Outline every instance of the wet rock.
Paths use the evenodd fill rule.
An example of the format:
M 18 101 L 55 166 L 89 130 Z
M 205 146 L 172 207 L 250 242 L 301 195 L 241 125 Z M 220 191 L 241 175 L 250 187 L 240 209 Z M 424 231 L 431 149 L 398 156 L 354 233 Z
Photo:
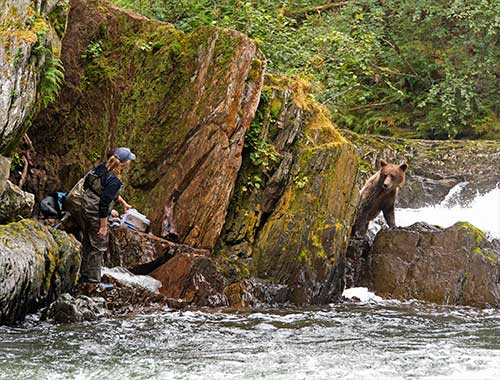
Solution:
M 483 233 L 468 223 L 458 223 L 449 228 L 444 229 L 423 223 L 417 223 L 409 227 L 380 231 L 370 252 L 370 279 L 375 293 L 385 298 L 409 299 L 413 298 L 443 304 L 466 305 L 481 307 L 500 307 L 500 251 L 486 239 Z
M 58 299 L 49 306 L 42 316 L 42 319 L 57 323 L 67 324 L 68 323 L 76 323 L 86 321 L 93 321 L 101 318 L 110 316 L 110 312 L 107 308 L 104 298 L 100 297 L 91 298 L 82 294 L 76 298 L 67 293 L 61 295 Z
M 96 155 L 104 157 L 109 150 L 117 145 L 129 146 L 138 156 L 128 177 L 124 176 L 128 200 L 152 221 L 152 232 L 158 236 L 165 217 L 173 216 L 180 242 L 202 249 L 212 249 L 223 225 L 241 159 L 244 137 L 255 114 L 262 85 L 265 60 L 253 41 L 239 32 L 203 26 L 186 35 L 171 25 L 148 19 L 97 0 L 74 0 L 72 4 L 62 52 L 66 81 L 57 101 L 34 120 L 31 135 L 38 156 L 33 157 L 35 169 L 49 179 L 45 188 L 33 174 L 26 183 L 39 195 L 71 188 L 80 176 L 93 165 Z M 97 56 L 85 53 L 101 49 Z M 165 215 L 165 209 L 171 210 L 173 215 Z
M 497 186 L 500 175 L 500 167 L 498 163 L 500 156 L 500 141 L 462 140 L 445 141 L 404 139 L 400 139 L 368 135 L 361 135 L 342 129 L 342 134 L 356 146 L 360 159 L 361 176 L 359 178 L 359 185 L 363 185 L 370 176 L 377 171 L 376 165 L 381 158 L 391 162 L 406 162 L 410 165 L 406 177 L 406 183 L 401 189 L 398 196 L 397 207 L 408 208 L 417 208 L 441 203 L 452 188 L 462 182 L 467 182 L 467 187 L 453 200 L 454 204 L 466 204 L 474 198 L 478 192 L 482 194 L 492 190 Z
M 34 220 L 23 220 L 16 223 L 0 226 L 0 324 L 10 324 L 23 319 L 27 313 L 32 312 L 57 298 L 60 294 L 70 291 L 76 282 L 80 260 L 80 245 L 74 237 L 63 232 L 44 226 Z
M 181 299 L 189 304 L 199 306 L 208 306 L 212 307 L 229 305 L 227 297 L 224 293 L 224 278 L 209 258 L 203 255 L 199 255 L 187 253 L 180 253 L 151 273 L 151 276 L 161 281 L 162 285 L 160 292 L 168 298 Z
M 105 300 L 106 307 L 113 316 L 125 315 L 142 312 L 151 312 L 156 310 L 160 310 L 170 305 L 170 300 L 165 296 L 159 293 L 150 291 L 144 287 L 134 284 L 121 281 L 108 274 L 104 274 L 101 279 L 102 283 L 100 284 L 87 283 L 79 284 L 75 290 L 75 294 L 78 298 L 83 295 L 93 299 L 97 298 L 101 298 Z M 172 302 L 173 305 L 177 306 L 176 302 Z
M 41 83 L 48 67 L 54 68 L 54 59 L 59 56 L 61 49 L 61 39 L 65 29 L 68 5 L 68 0 L 43 1 L 21 0 L 2 2 L 0 9 L 0 82 L 0 146 L 0 153 L 7 154 L 11 153 L 26 130 L 28 118 L 32 117 L 36 110 L 47 98 L 47 84 Z
M 0 223 L 6 223 L 30 217 L 32 214 L 35 201 L 33 194 L 24 191 L 9 181 L 7 181 L 2 195 L 0 195 Z
M 228 278 L 239 280 L 243 278 L 256 277 L 270 283 L 290 289 L 288 301 L 299 304 L 328 303 L 340 297 L 343 287 L 342 263 L 347 246 L 358 195 L 356 184 L 357 168 L 354 148 L 337 131 L 322 108 L 309 97 L 306 84 L 286 78 L 267 75 L 257 118 L 249 135 L 243 163 L 220 243 L 215 253 Z
M 345 289 L 362 286 L 364 281 L 367 277 L 368 263 L 369 253 L 373 240 L 371 240 L 367 236 L 363 237 L 351 237 L 346 254 L 345 281 Z
M 237 308 L 255 307 L 259 302 L 256 298 L 255 294 L 256 290 L 253 282 L 249 280 L 241 280 L 230 284 L 224 288 L 224 294 L 228 300 L 229 306 Z
M 207 254 L 207 251 L 196 249 L 186 245 L 174 243 L 150 234 L 133 231 L 127 228 L 110 228 L 109 250 L 105 256 L 104 265 L 108 267 L 124 267 L 136 274 L 148 274 L 161 265 L 179 253 L 184 252 L 190 253 Z

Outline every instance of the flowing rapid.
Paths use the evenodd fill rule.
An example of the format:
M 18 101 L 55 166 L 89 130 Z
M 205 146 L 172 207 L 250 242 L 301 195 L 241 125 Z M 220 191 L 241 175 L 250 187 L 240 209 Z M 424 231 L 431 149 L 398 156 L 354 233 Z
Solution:
M 122 320 L 106 320 L 95 323 L 60 326 L 41 323 L 29 323 L 19 328 L 0 328 L 0 379 L 62 380 L 74 379 L 119 380 L 144 379 L 158 380 L 177 379 L 203 380 L 218 379 L 298 379 L 447 379 L 452 380 L 469 379 L 498 380 L 500 372 L 500 315 L 499 311 L 439 306 L 412 302 L 402 303 L 384 301 L 380 303 L 339 305 L 318 309 L 294 309 L 239 312 L 203 311 L 168 312 Z
M 445 227 L 449 227 L 455 223 L 461 221 L 470 223 L 487 233 L 492 238 L 500 238 L 500 186 L 484 194 L 476 196 L 470 203 L 464 206 L 457 204 L 456 199 L 467 185 L 465 181 L 452 188 L 447 196 L 440 204 L 417 209 L 396 209 L 396 216 L 397 224 L 401 226 L 408 226 L 416 222 L 421 221 Z
M 19 327 L 0 327 L 0 380 L 168 380 L 172 379 L 207 380 L 213 379 L 234 380 L 267 379 L 271 380 L 362 379 L 500 380 L 500 311 L 491 309 L 482 310 L 465 307 L 441 306 L 413 301 L 403 302 L 384 300 L 362 289 L 348 289 L 344 296 L 359 298 L 360 303 L 350 302 L 318 308 L 294 308 L 251 310 L 214 310 L 166 311 L 154 314 L 68 325 L 54 325 L 39 321 L 34 316 Z M 440 205 L 416 210 L 396 210 L 399 225 L 409 225 L 419 220 L 446 227 L 458 221 L 468 221 L 488 232 L 491 237 L 500 237 L 500 188 L 479 196 L 466 207 L 453 206 L 451 200 L 462 188 L 456 187 Z

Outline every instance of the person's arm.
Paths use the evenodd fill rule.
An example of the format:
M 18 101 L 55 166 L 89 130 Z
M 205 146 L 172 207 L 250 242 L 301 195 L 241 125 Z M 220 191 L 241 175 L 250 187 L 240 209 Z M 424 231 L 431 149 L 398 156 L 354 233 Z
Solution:
M 98 235 L 102 238 L 106 237 L 107 232 L 107 228 L 109 208 L 110 203 L 116 198 L 119 190 L 121 186 L 121 182 L 115 177 L 110 177 L 104 182 L 99 204 L 99 226 Z
M 126 202 L 123 198 L 124 197 L 118 196 L 117 200 L 122 206 L 125 212 L 132 208 L 132 206 Z
M 108 222 L 107 217 L 105 218 L 100 218 L 99 221 L 99 225 L 98 236 L 102 239 L 104 239 L 105 238 L 107 234 L 107 230 Z

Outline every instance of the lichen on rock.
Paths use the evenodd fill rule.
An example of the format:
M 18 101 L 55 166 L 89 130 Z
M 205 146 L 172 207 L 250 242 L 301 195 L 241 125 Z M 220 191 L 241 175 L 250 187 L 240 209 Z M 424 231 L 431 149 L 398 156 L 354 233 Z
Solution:
M 357 174 L 356 159 L 353 147 L 336 130 L 320 107 L 308 95 L 307 84 L 283 77 L 267 76 L 257 117 L 252 127 L 257 131 L 254 142 L 247 140 L 246 154 L 217 254 L 228 277 L 236 279 L 252 276 L 268 280 L 272 283 L 286 285 L 291 289 L 289 301 L 299 304 L 322 303 L 331 302 L 341 295 L 343 284 L 343 261 L 357 200 L 356 178 Z

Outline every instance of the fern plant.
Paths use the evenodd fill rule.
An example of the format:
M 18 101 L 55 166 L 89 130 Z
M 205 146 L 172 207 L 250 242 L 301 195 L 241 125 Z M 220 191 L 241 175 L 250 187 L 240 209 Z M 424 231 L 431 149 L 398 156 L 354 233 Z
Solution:
M 64 67 L 61 60 L 55 56 L 51 49 L 47 47 L 47 32 L 45 29 L 41 29 L 36 32 L 37 36 L 37 42 L 33 50 L 35 56 L 43 63 L 40 69 L 40 78 L 38 86 L 39 105 L 42 107 L 46 107 L 55 100 L 59 92 L 64 81 Z

